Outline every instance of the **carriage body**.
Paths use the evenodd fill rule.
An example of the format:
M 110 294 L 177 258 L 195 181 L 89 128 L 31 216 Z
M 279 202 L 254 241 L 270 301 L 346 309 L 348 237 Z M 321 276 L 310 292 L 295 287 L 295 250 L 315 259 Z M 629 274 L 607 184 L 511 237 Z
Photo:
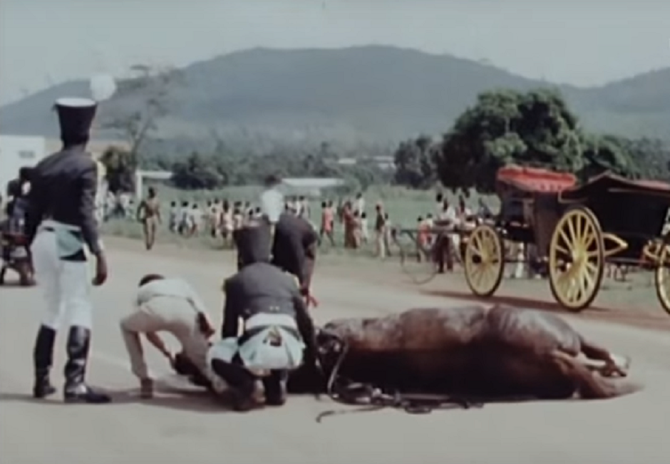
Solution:
M 466 280 L 473 293 L 479 296 L 486 297 L 493 295 L 501 283 L 506 263 L 526 261 L 513 253 L 509 256 L 503 243 L 507 242 L 533 246 L 533 254 L 538 261 L 546 261 L 553 230 L 563 214 L 565 207 L 560 200 L 561 192 L 574 187 L 577 181 L 574 175 L 554 172 L 544 169 L 512 166 L 499 169 L 497 174 L 496 191 L 501 203 L 501 207 L 494 224 L 482 225 L 476 228 L 470 235 L 464 255 L 464 263 Z
M 660 302 L 666 312 L 670 313 L 670 301 L 668 287 L 668 241 L 664 230 L 670 205 L 670 184 L 646 180 L 633 181 L 608 173 L 595 177 L 580 187 L 567 190 L 561 193 L 558 200 L 565 207 L 565 213 L 555 228 L 549 250 L 549 273 L 551 289 L 556 300 L 567 309 L 581 311 L 590 305 L 597 295 L 606 263 L 651 268 L 655 271 L 656 290 Z
M 664 228 L 670 206 L 670 184 L 646 180 L 632 181 L 609 173 L 605 173 L 592 179 L 581 187 L 563 192 L 558 201 L 565 207 L 583 207 L 592 212 L 598 220 L 605 243 L 604 255 L 607 261 L 616 264 L 638 265 L 645 257 L 653 259 L 654 253 L 650 251 L 662 240 Z
M 558 173 L 542 169 L 511 166 L 499 170 L 497 177 L 496 191 L 501 201 L 501 209 L 496 221 L 496 227 L 504 238 L 512 242 L 536 245 L 538 256 L 546 256 L 552 231 L 563 213 L 564 207 L 559 200 L 561 192 L 576 185 L 576 178 L 571 174 Z
M 502 205 L 495 227 L 482 226 L 473 231 L 465 261 L 466 279 L 473 293 L 485 297 L 493 295 L 500 284 L 506 263 L 510 261 L 504 250 L 503 239 L 533 246 L 536 258 L 547 264 L 551 289 L 556 301 L 568 310 L 579 311 L 589 306 L 597 296 L 607 263 L 650 267 L 655 271 L 657 294 L 664 309 L 670 313 L 670 277 L 668 266 L 670 259 L 670 241 L 664 233 L 670 202 L 670 184 L 646 180 L 632 181 L 607 172 L 578 187 L 574 176 L 543 170 L 513 166 L 499 170 L 497 190 Z

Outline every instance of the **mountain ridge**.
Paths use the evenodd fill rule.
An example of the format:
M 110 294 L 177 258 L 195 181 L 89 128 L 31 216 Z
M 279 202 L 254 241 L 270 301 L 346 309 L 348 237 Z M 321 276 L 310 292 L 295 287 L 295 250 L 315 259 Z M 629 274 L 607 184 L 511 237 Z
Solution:
M 670 133 L 670 68 L 652 71 L 593 87 L 556 84 L 520 76 L 497 66 L 444 54 L 433 54 L 406 48 L 375 45 L 333 49 L 274 49 L 262 47 L 239 51 L 194 63 L 181 69 L 185 84 L 174 89 L 170 97 L 171 112 L 160 124 L 160 137 L 202 137 L 215 132 L 250 131 L 297 138 L 346 138 L 401 139 L 421 133 L 437 134 L 445 132 L 462 111 L 474 103 L 477 95 L 483 91 L 505 88 L 523 91 L 543 87 L 559 88 L 588 130 L 632 136 L 658 137 Z M 57 85 L 0 108 L 0 132 L 57 136 L 57 126 L 54 115 L 48 111 L 55 99 L 66 94 L 87 94 L 87 80 L 76 80 Z M 114 98 L 100 107 L 102 116 L 122 111 L 134 102 L 124 99 Z

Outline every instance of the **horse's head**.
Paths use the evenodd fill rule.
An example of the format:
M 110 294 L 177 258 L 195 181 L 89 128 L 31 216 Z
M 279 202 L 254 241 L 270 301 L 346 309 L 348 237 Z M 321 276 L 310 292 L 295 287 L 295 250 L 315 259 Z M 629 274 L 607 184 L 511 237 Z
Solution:
M 344 343 L 342 339 L 334 333 L 321 329 L 317 329 L 316 337 L 317 349 L 317 358 L 319 363 L 320 369 L 316 370 L 311 366 L 304 365 L 291 373 L 288 384 L 288 388 L 291 393 L 326 393 L 328 380 L 344 348 Z

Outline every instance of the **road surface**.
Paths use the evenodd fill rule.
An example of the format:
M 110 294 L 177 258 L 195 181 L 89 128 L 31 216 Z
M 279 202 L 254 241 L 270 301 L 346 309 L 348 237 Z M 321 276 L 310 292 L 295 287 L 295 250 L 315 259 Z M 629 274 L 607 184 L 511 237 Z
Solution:
M 0 462 L 8 464 L 65 463 L 69 464 L 170 463 L 246 463 L 337 464 L 350 463 L 419 464 L 466 463 L 527 464 L 668 463 L 670 454 L 670 443 L 664 423 L 670 415 L 670 338 L 665 333 L 572 319 L 576 327 L 616 351 L 633 356 L 632 378 L 645 385 L 644 391 L 624 398 L 597 402 L 574 401 L 487 405 L 482 410 L 452 410 L 423 415 L 411 415 L 393 410 L 333 416 L 318 424 L 314 420 L 319 412 L 343 407 L 309 397 L 293 397 L 284 408 L 260 410 L 241 415 L 223 410 L 198 391 L 176 386 L 163 359 L 150 352 L 150 368 L 165 381 L 164 391 L 150 402 L 135 398 L 136 381 L 130 373 L 117 322 L 129 309 L 139 278 L 149 271 L 184 276 L 199 290 L 212 312 L 220 318 L 222 280 L 233 271 L 231 264 L 179 259 L 137 249 L 133 251 L 112 249 L 109 253 L 111 276 L 107 284 L 93 293 L 96 310 L 93 349 L 88 380 L 113 392 L 116 402 L 109 405 L 62 405 L 60 397 L 38 402 L 29 397 L 32 379 L 31 350 L 42 304 L 38 289 L 0 288 Z M 421 305 L 444 305 L 458 302 L 416 294 L 409 291 L 326 276 L 317 272 L 314 290 L 322 305 L 315 312 L 320 321 L 341 316 L 382 314 Z M 58 352 L 52 380 L 61 384 L 65 335 L 57 340 Z

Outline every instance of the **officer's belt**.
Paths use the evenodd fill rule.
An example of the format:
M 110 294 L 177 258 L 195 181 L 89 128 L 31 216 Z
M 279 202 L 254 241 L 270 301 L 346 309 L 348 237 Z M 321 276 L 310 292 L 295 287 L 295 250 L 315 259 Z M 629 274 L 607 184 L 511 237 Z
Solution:
M 238 339 L 238 344 L 242 345 L 248 341 L 248 340 L 270 327 L 278 327 L 286 331 L 292 335 L 298 340 L 302 339 L 301 338 L 299 331 L 292 327 L 276 324 L 270 324 L 263 326 L 257 326 L 245 331 Z

